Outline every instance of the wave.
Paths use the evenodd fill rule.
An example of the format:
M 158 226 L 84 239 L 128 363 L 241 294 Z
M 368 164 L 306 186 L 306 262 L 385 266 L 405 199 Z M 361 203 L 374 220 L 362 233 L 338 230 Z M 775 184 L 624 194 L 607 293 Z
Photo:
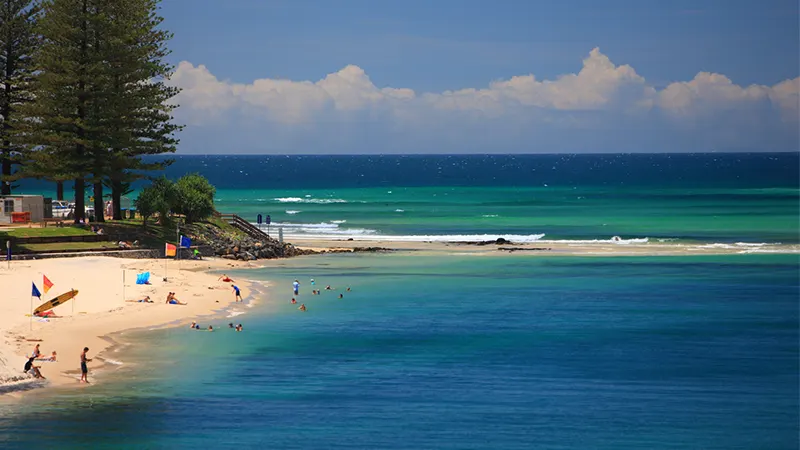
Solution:
M 396 209 L 395 212 L 404 212 L 404 210 L 402 209 Z
M 517 243 L 534 242 L 542 238 L 545 234 L 523 235 L 497 235 L 493 234 L 451 235 L 399 235 L 357 234 L 349 235 L 350 229 L 338 230 L 335 234 L 341 234 L 353 239 L 355 241 L 376 241 L 417 242 L 473 242 L 494 241 L 501 238 Z M 328 239 L 332 235 L 319 233 L 320 234 L 301 234 L 292 236 L 297 239 Z
M 483 215 L 480 217 L 487 218 L 495 218 L 499 216 L 496 214 L 486 214 L 488 215 Z
M 232 311 L 228 316 L 227 314 L 226 318 L 231 318 L 239 316 L 245 314 L 245 312 L 241 311 Z
M 311 198 L 289 197 L 283 197 L 272 199 L 281 203 L 309 203 L 320 204 L 343 203 L 348 203 L 348 201 L 343 199 L 317 199 Z
M 645 237 L 645 238 L 618 239 L 614 238 L 606 239 L 574 240 L 565 239 L 549 240 L 545 240 L 539 241 L 545 243 L 572 244 L 589 244 L 604 243 L 620 245 L 639 244 L 649 243 L 649 238 Z
M 285 213 L 290 215 L 294 215 L 299 213 L 302 211 L 294 210 L 286 210 Z

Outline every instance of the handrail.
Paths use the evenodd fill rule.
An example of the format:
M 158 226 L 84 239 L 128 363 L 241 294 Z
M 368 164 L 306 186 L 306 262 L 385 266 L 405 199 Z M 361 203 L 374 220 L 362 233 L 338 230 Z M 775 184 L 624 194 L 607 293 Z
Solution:
M 264 239 L 270 239 L 269 235 L 260 229 L 236 214 L 219 214 L 219 217 L 228 223 L 251 237 L 251 238 L 259 240 Z

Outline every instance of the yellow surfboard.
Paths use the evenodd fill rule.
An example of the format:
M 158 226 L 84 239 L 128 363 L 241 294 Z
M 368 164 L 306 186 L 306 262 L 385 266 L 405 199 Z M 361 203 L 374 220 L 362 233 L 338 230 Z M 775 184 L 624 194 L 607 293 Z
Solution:
M 34 315 L 44 312 L 64 303 L 73 298 L 78 294 L 78 290 L 72 290 L 60 295 L 44 303 L 38 307 L 34 311 Z

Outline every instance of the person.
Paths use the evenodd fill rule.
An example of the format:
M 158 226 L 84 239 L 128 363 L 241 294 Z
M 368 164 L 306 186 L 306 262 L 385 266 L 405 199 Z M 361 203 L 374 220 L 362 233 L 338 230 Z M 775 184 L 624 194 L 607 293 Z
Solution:
M 40 346 L 40 344 L 36 344 L 33 351 L 31 355 L 32 358 L 37 358 L 41 357 Z
M 87 353 L 90 349 L 88 347 L 84 347 L 83 351 L 80 356 L 81 364 L 81 375 L 80 382 L 89 383 L 88 378 L 88 370 L 87 363 L 93 360 L 87 357 Z
M 145 298 L 138 300 L 128 300 L 125 302 L 137 302 L 142 303 L 140 302 L 149 303 L 155 303 L 149 298 L 151 297 L 147 296 Z
M 329 285 L 327 285 L 325 289 L 326 290 L 332 290 L 331 286 Z
M 214 330 L 213 331 L 213 326 L 211 325 L 209 325 L 208 330 L 209 332 L 213 332 Z
M 194 328 L 197 330 L 201 330 L 199 329 L 201 328 L 199 324 L 196 324 Z
M 198 249 L 195 248 L 193 251 L 193 259 L 198 260 L 202 260 L 201 255 Z
M 234 328 L 234 324 L 233 323 L 229 323 L 229 328 L 233 329 Z
M 341 299 L 343 298 L 343 294 L 339 294 L 338 298 Z
M 175 292 L 170 292 L 167 297 L 166 302 L 167 304 L 178 305 L 187 305 L 187 303 L 180 302 L 175 296 Z
M 235 302 L 243 301 L 242 298 L 239 287 L 235 285 L 232 285 L 235 295 Z
M 350 292 L 351 290 L 352 289 L 348 286 L 346 289 L 347 292 Z
M 315 281 L 312 277 L 312 279 L 310 279 L 310 283 L 312 286 L 315 285 Z
M 57 358 L 57 352 L 55 351 L 53 351 L 51 355 L 51 356 L 45 358 L 40 356 L 41 357 L 35 358 L 38 360 L 52 362 L 56 362 Z
M 305 312 L 307 309 L 305 305 L 306 304 L 301 304 L 301 305 L 298 309 Z
M 243 328 L 242 324 L 238 324 L 237 327 L 237 331 L 241 332 L 243 329 Z
M 235 282 L 225 274 L 223 274 L 218 280 L 218 281 L 220 280 L 224 282 Z
M 294 298 L 291 299 L 291 304 L 296 304 L 296 299 Z
M 293 290 L 295 295 L 299 295 L 299 287 L 300 285 L 298 280 L 295 280 L 293 283 Z
M 24 372 L 34 376 L 36 378 L 46 379 L 41 373 L 39 369 L 42 366 L 34 366 L 33 363 L 35 359 L 34 357 L 30 357 L 26 363 L 24 367 Z

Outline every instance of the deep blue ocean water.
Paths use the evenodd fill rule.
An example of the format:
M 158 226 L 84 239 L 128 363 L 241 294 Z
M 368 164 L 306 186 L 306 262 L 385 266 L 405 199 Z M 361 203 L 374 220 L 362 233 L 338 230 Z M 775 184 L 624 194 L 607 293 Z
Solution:
M 181 156 L 166 174 L 172 178 L 198 170 L 218 186 L 217 208 L 255 220 L 257 214 L 269 215 L 288 237 L 330 236 L 376 239 L 385 235 L 410 240 L 451 240 L 512 235 L 519 240 L 608 240 L 617 234 L 627 242 L 679 242 L 690 248 L 711 245 L 739 248 L 742 253 L 723 256 L 606 257 L 535 254 L 462 254 L 455 245 L 448 254 L 328 255 L 276 261 L 269 267 L 230 275 L 271 282 L 271 287 L 245 293 L 253 308 L 235 307 L 236 317 L 211 320 L 218 332 L 193 332 L 185 328 L 124 333 L 116 339 L 131 344 L 112 356 L 125 364 L 98 375 L 98 383 L 88 389 L 30 394 L 20 402 L 0 402 L 0 448 L 204 448 L 527 449 L 798 449 L 800 331 L 798 310 L 800 255 L 770 253 L 770 243 L 799 243 L 800 189 L 798 154 L 626 155 L 277 157 Z M 303 314 L 288 302 L 294 278 L 302 282 L 301 300 L 310 310 Z M 311 297 L 310 279 L 337 290 Z M 246 326 L 241 334 L 224 328 L 229 320 Z M 27 192 L 40 192 L 49 185 L 26 184 Z
M 120 338 L 140 344 L 120 354 L 127 365 L 94 387 L 36 397 L 0 413 L 0 443 L 5 449 L 39 445 L 63 448 L 189 448 L 255 447 L 313 449 L 346 448 L 416 449 L 423 448 L 797 449 L 798 427 L 798 255 L 749 255 L 674 257 L 633 257 L 427 256 L 400 254 L 378 256 L 343 255 L 294 259 L 260 271 L 243 271 L 231 276 L 270 279 L 272 303 L 254 306 L 247 315 L 205 321 L 223 329 L 210 333 L 182 328 L 136 333 Z M 300 300 L 310 308 L 305 314 L 289 303 L 292 279 L 302 280 Z M 319 288 L 329 284 L 336 290 L 312 297 L 311 277 Z M 229 321 L 246 325 L 242 334 L 223 328 Z

